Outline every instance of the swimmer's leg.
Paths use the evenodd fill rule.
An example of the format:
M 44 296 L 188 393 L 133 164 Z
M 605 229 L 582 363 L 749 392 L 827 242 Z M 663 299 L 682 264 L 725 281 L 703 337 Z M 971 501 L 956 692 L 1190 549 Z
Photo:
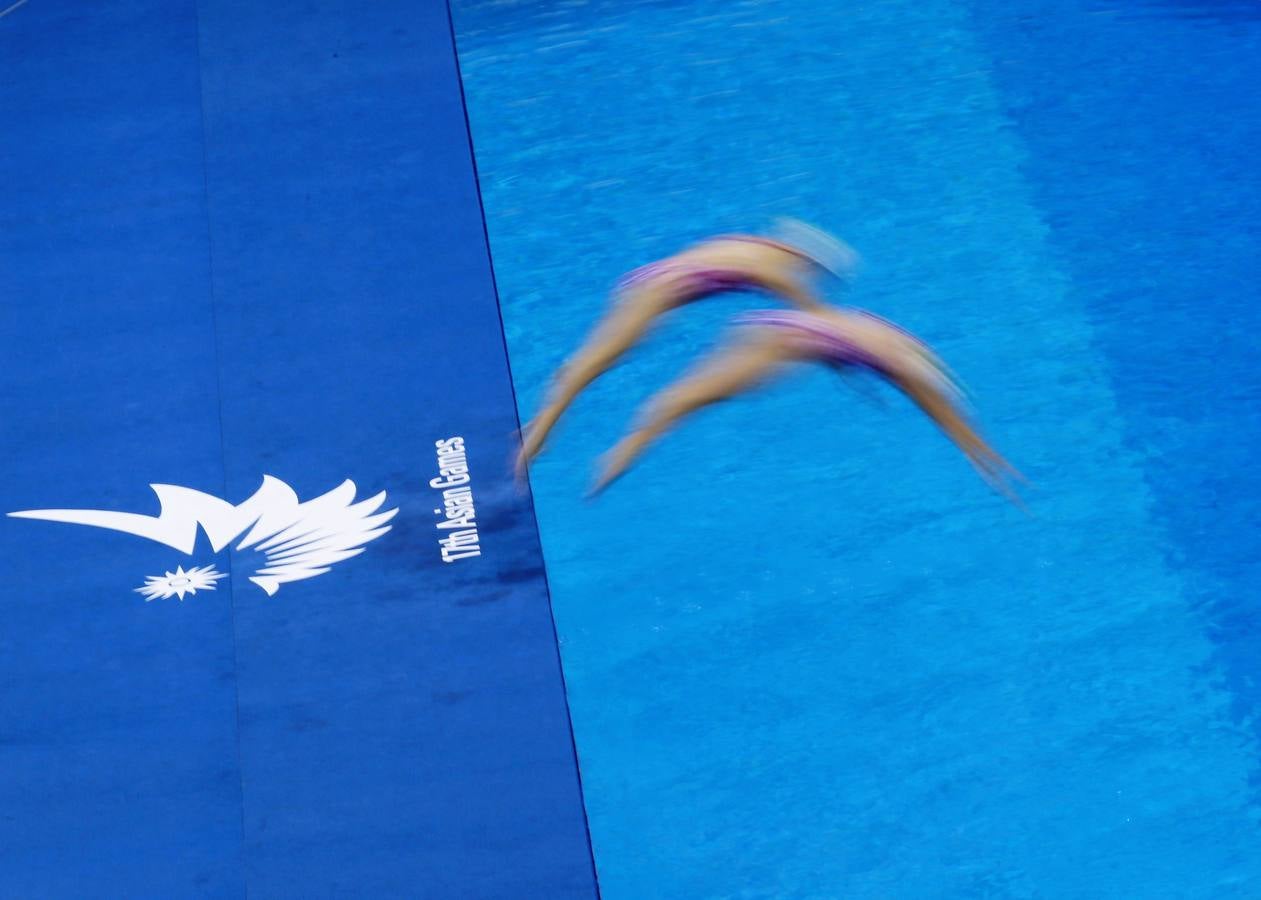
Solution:
M 581 391 L 609 368 L 644 336 L 655 319 L 670 308 L 668 296 L 660 290 L 642 290 L 621 299 L 582 347 L 557 373 L 543 407 L 523 430 L 523 441 L 516 468 L 520 476 L 526 466 L 541 450 L 549 434 L 561 416 Z
M 649 444 L 661 436 L 683 418 L 707 405 L 726 399 L 755 387 L 796 357 L 797 352 L 771 329 L 751 329 L 747 339 L 719 350 L 694 371 L 655 395 L 644 407 L 639 424 L 605 455 L 600 472 L 590 491 L 590 496 L 599 492 L 624 473 Z

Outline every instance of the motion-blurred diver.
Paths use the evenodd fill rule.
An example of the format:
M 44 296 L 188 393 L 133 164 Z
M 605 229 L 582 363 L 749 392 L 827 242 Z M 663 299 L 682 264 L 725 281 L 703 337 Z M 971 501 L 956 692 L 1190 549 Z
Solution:
M 979 435 L 966 411 L 965 393 L 954 376 L 930 348 L 904 329 L 875 315 L 859 310 L 819 308 L 810 310 L 762 310 L 739 317 L 733 339 L 677 382 L 658 393 L 642 410 L 637 426 L 606 454 L 591 493 L 597 493 L 623 474 L 651 442 L 689 415 L 710 404 L 747 392 L 797 362 L 820 362 L 843 374 L 870 371 L 902 391 L 943 430 L 991 486 L 1019 505 L 1012 483 L 1022 476 Z
M 825 272 L 842 279 L 852 273 L 858 257 L 848 245 L 815 228 L 795 220 L 782 219 L 769 236 L 734 234 L 715 237 L 690 247 L 677 254 L 632 271 L 616 285 L 612 308 L 578 352 L 558 371 L 542 409 L 525 428 L 517 465 L 519 475 L 542 449 L 551 430 L 577 395 L 642 339 L 656 319 L 668 311 L 704 297 L 730 291 L 761 291 L 773 294 L 800 310 L 822 310 L 824 306 L 811 289 L 814 277 Z

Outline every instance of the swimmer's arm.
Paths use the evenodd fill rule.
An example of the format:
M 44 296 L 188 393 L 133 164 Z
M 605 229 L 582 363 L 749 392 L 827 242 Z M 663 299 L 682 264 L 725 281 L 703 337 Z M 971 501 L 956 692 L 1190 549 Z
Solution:
M 1012 486 L 1012 481 L 1024 481 L 1023 476 L 989 445 L 947 394 L 938 387 L 913 374 L 903 372 L 890 375 L 890 381 L 913 401 L 947 436 L 961 450 L 983 478 L 995 489 L 1020 508 L 1025 508 Z

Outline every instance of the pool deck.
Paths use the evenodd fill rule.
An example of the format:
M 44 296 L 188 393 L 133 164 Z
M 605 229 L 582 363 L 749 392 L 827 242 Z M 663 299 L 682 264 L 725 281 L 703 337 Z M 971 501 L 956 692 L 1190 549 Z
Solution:
M 0 161 L 7 187 L 0 222 L 5 311 L 0 327 L 3 512 L 34 510 L 33 518 L 0 517 L 0 601 L 3 605 L 0 755 L 0 894 L 9 897 L 155 896 L 592 897 L 596 891 L 554 632 L 531 502 L 508 475 L 515 413 L 445 2 L 143 2 L 69 6 L 32 0 L 1 18 Z

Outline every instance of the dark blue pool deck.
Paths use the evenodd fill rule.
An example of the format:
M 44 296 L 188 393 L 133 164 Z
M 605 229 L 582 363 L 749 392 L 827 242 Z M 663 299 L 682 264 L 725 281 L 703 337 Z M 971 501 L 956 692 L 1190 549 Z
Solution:
M 0 227 L 5 312 L 0 321 L 1 511 L 83 509 L 159 516 L 155 483 L 201 492 L 200 506 L 172 501 L 169 518 L 201 514 L 193 552 L 136 532 L 149 520 L 120 529 L 0 516 L 0 857 L 0 897 L 592 897 L 597 893 L 533 507 L 507 471 L 517 424 L 446 3 L 198 0 L 63 4 L 32 1 L 0 18 L 0 166 L 6 185 Z M 351 480 L 356 501 L 386 493 L 377 513 L 397 509 L 387 532 L 354 537 L 354 516 L 300 518 L 266 555 L 241 526 L 206 523 L 255 495 L 267 475 L 307 502 Z M 294 573 L 286 550 L 322 528 L 317 562 L 268 593 L 264 570 Z M 216 579 L 180 600 L 177 569 L 212 566 Z M 170 595 L 148 600 L 135 590 L 154 576 Z M 263 505 L 294 515 L 282 498 Z

